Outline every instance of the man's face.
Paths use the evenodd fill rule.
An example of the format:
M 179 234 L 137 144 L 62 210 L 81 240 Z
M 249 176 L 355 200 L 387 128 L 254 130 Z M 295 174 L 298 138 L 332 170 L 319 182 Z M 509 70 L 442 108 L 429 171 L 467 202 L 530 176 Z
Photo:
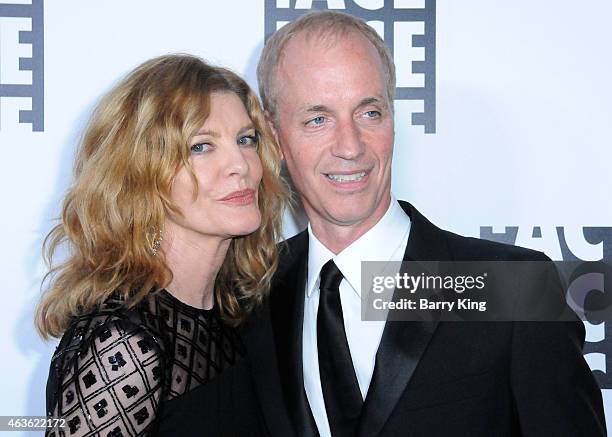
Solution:
M 330 229 L 329 225 L 348 226 L 366 231 L 384 215 L 390 200 L 391 162 L 394 137 L 393 115 L 387 97 L 382 64 L 375 47 L 361 35 L 351 34 L 325 40 L 318 37 L 298 34 L 285 47 L 278 68 L 275 86 L 277 93 L 277 114 L 274 129 L 292 179 L 299 193 L 314 230 Z

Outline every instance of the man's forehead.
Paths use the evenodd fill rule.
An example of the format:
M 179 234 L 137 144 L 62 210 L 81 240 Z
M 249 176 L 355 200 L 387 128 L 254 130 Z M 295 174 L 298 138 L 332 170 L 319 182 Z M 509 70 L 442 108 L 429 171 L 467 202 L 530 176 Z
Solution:
M 369 47 L 364 43 L 368 42 L 342 40 L 342 42 L 329 47 L 319 46 L 306 42 L 302 39 L 289 42 L 284 51 L 284 55 L 278 64 L 277 75 L 283 77 L 285 84 L 292 84 L 310 82 L 318 88 L 328 83 L 337 82 L 336 87 L 346 80 L 357 77 L 369 78 L 368 81 L 380 74 L 382 79 L 384 75 L 383 67 L 377 52 L 373 47 Z
M 303 63 L 321 60 L 322 56 L 325 52 L 338 50 L 367 52 L 379 60 L 380 58 L 373 44 L 364 36 L 355 31 L 341 30 L 333 31 L 328 29 L 318 33 L 315 29 L 302 31 L 294 35 L 286 42 L 281 51 L 278 61 L 278 68 L 280 69 L 292 64 L 303 64 Z
M 277 95 L 282 101 L 284 97 L 290 97 L 295 105 L 295 99 L 301 100 L 299 107 L 305 109 L 319 105 L 333 105 L 343 100 L 352 106 L 359 106 L 360 102 L 368 100 L 372 102 L 377 100 L 384 104 L 386 100 L 386 86 L 384 80 L 384 72 L 379 61 L 376 69 L 378 55 L 374 47 L 368 54 L 366 46 L 354 51 L 350 43 L 346 46 L 337 45 L 326 52 L 326 48 L 314 46 L 304 40 L 290 41 L 291 45 L 287 45 L 285 55 L 280 61 L 276 75 L 278 87 Z

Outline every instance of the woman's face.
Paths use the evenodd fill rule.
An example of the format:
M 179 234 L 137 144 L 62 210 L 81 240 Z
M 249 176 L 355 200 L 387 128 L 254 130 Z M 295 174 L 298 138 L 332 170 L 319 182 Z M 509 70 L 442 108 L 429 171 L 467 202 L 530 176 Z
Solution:
M 240 98 L 232 92 L 220 92 L 211 94 L 210 105 L 210 114 L 191 143 L 191 163 L 198 182 L 198 193 L 195 199 L 192 178 L 184 167 L 178 171 L 173 182 L 171 193 L 172 200 L 183 211 L 183 217 L 172 216 L 167 219 L 166 229 L 175 236 L 179 233 L 189 239 L 201 236 L 228 238 L 248 234 L 256 230 L 260 225 L 261 217 L 258 205 L 258 187 L 262 177 L 262 166 L 257 152 L 258 140 L 255 128 Z

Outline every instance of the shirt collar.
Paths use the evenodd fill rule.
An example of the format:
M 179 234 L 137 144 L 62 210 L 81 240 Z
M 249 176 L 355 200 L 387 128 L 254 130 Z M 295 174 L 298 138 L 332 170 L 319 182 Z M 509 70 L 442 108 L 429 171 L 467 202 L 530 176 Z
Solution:
M 357 295 L 361 296 L 361 261 L 402 261 L 404 252 L 399 253 L 399 259 L 393 259 L 398 257 L 398 251 L 410 229 L 410 219 L 392 194 L 389 207 L 384 215 L 372 228 L 337 255 L 332 252 L 320 242 L 313 232 L 309 223 L 308 228 L 309 241 L 308 260 L 307 298 L 311 296 L 312 292 L 318 287 L 320 270 L 327 261 L 332 258 Z

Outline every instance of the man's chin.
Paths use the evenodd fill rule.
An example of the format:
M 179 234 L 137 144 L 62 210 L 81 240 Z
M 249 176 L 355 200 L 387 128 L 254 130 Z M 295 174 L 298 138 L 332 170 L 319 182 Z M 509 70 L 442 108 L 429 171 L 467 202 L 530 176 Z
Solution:
M 357 227 L 369 224 L 368 229 L 379 221 L 388 209 L 388 205 L 382 205 L 382 202 L 377 202 L 373 199 L 359 199 L 357 198 L 352 201 L 340 202 L 330 206 L 328 210 L 329 216 L 335 224 L 342 226 L 350 226 Z
M 329 222 L 334 223 L 335 225 L 348 227 L 355 226 L 359 226 L 370 219 L 373 215 L 377 208 L 374 206 L 370 208 L 355 208 L 353 204 L 351 208 L 347 208 L 343 209 L 339 208 L 333 208 L 328 211 Z

